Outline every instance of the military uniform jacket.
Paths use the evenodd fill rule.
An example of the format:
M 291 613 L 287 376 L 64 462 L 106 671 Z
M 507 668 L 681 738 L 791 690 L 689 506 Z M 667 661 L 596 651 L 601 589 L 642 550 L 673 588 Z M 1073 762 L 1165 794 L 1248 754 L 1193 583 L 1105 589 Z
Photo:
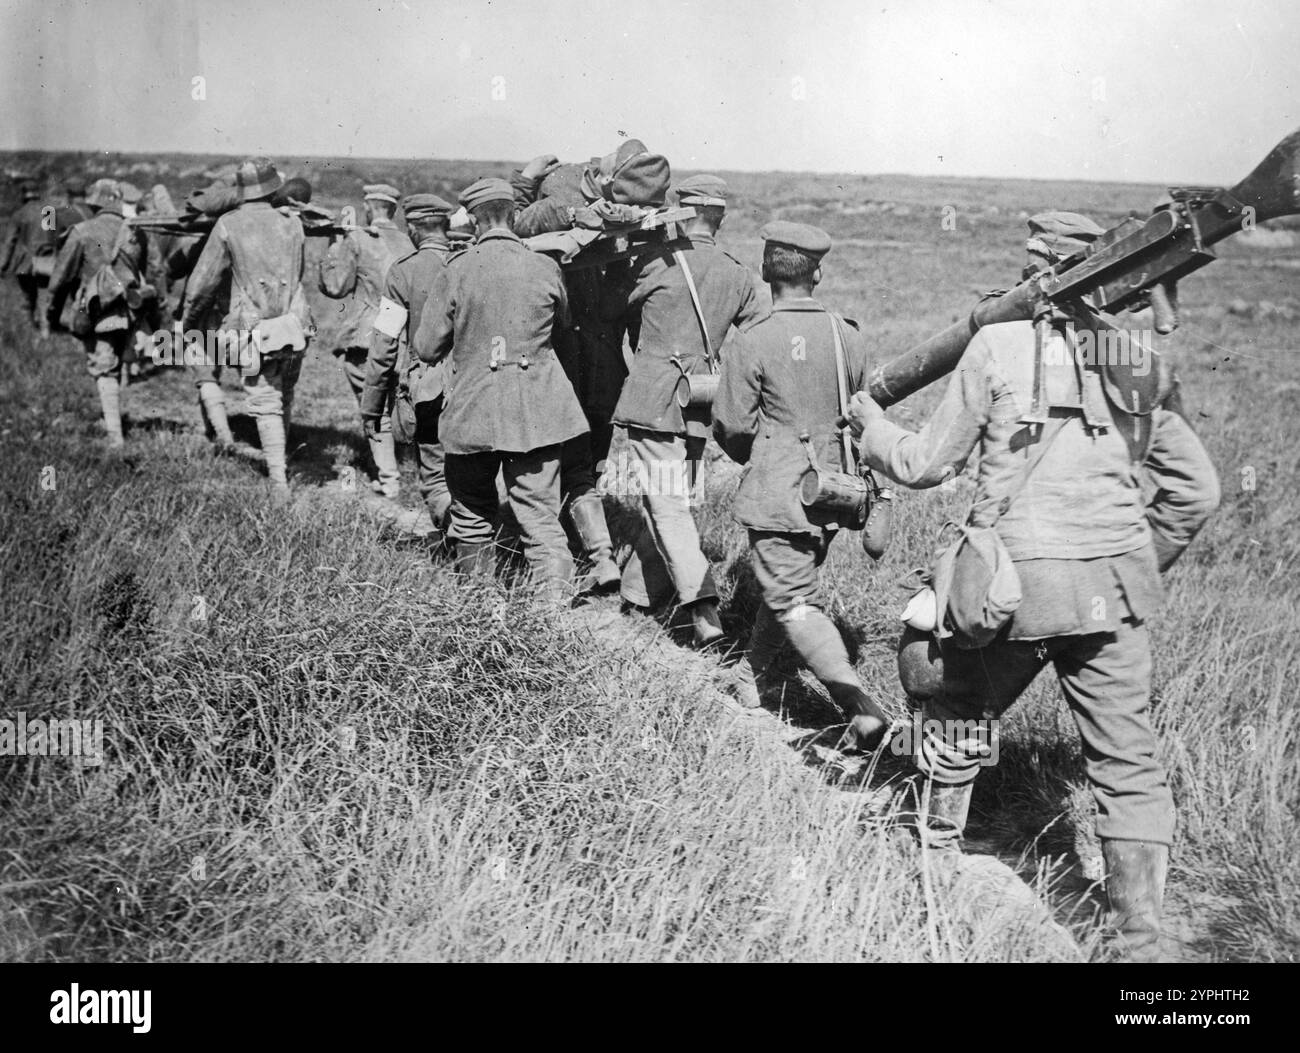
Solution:
M 707 422 L 685 419 L 675 395 L 683 371 L 698 375 L 709 371 L 701 329 L 681 267 L 672 255 L 641 258 L 630 269 L 627 299 L 628 329 L 635 354 L 612 420 L 617 424 L 677 435 L 707 435 Z M 765 316 L 749 270 L 718 246 L 710 235 L 691 234 L 692 248 L 684 253 L 698 292 L 716 362 L 731 325 L 744 331 Z
M 567 322 L 567 296 L 560 268 L 553 260 L 530 251 L 515 235 L 502 229 L 485 232 L 475 245 L 456 256 L 436 278 L 415 336 L 415 351 L 424 362 L 435 363 L 449 356 L 444 407 L 439 423 L 439 437 L 448 454 L 470 454 L 490 451 L 525 452 L 565 441 L 589 430 L 576 396 L 557 359 L 554 348 L 555 330 Z
M 1090 399 L 1103 406 L 1099 375 L 1086 369 L 1081 380 L 1059 330 L 1053 330 L 1045 349 L 1048 397 L 1056 430 L 1032 474 L 1008 506 L 1007 501 L 1044 433 L 1023 420 L 1033 401 L 1035 335 L 1032 322 L 1022 321 L 989 325 L 975 335 L 962 357 L 933 416 L 918 433 L 911 432 L 882 417 L 868 425 L 860 439 L 862 454 L 871 466 L 909 487 L 938 485 L 960 472 L 976 449 L 980 454 L 970 523 L 995 526 L 1018 570 L 1023 598 L 1007 636 L 1011 639 L 1031 639 L 1117 630 L 1121 616 L 1145 620 L 1163 599 L 1155 549 L 1182 551 L 1219 502 L 1218 475 L 1196 436 L 1182 416 L 1159 407 L 1153 412 L 1153 434 L 1142 461 L 1136 463 L 1117 426 L 1088 430 L 1079 407 Z M 1155 493 L 1149 504 L 1144 497 L 1144 476 Z
M 441 392 L 444 365 L 425 366 L 411 351 L 411 339 L 419 329 L 424 308 L 437 275 L 446 267 L 450 252 L 450 244 L 428 238 L 413 252 L 393 263 L 389 270 L 383 296 L 407 309 L 407 319 L 399 337 L 389 337 L 375 328 L 372 333 L 367 369 L 366 385 L 361 397 L 361 416 L 376 419 L 382 416 L 388 397 L 396 381 L 399 397 L 408 398 L 414 382 L 418 380 L 418 401 L 431 401 Z
M 723 363 L 714 410 L 714 436 L 731 459 L 747 466 L 735 498 L 734 519 L 751 530 L 818 534 L 834 525 L 830 518 L 805 509 L 798 495 L 802 478 L 812 465 L 800 435 L 807 432 L 820 467 L 844 472 L 842 446 L 834 426 L 840 412 L 832 317 L 816 299 L 803 298 L 776 303 L 770 317 L 739 336 Z M 853 322 L 841 326 L 848 376 L 846 399 L 865 385 L 869 363 L 864 340 Z
M 374 221 L 373 231 L 354 229 L 330 245 L 320 265 L 320 290 L 331 298 L 340 299 L 351 295 L 353 299 L 343 319 L 335 340 L 336 349 L 369 348 L 373 324 L 378 311 L 388 270 L 393 262 L 409 254 L 414 247 L 408 235 L 387 218 Z
M 63 308 L 67 296 L 88 285 L 102 268 L 112 262 L 124 221 L 121 213 L 105 209 L 73 227 L 57 258 L 50 278 L 51 306 L 56 309 Z M 145 262 L 143 245 L 138 238 L 131 237 L 121 249 L 131 265 L 138 269 L 143 268 Z M 125 315 L 125 305 L 119 301 L 112 310 L 104 312 L 100 317 L 117 314 Z
M 74 226 L 91 218 L 95 214 L 90 206 L 83 202 L 77 201 L 56 209 L 55 214 L 55 236 L 57 241 L 61 246 L 65 241 L 70 231 Z
M 304 237 L 300 221 L 285 210 L 274 208 L 266 200 L 245 203 L 217 220 L 187 281 L 182 320 L 183 329 L 201 328 L 225 289 L 229 288 L 229 304 L 222 324 L 225 329 L 245 330 L 254 328 L 260 321 L 294 313 L 305 330 L 310 332 L 311 314 L 302 285 L 304 262 Z
M 55 232 L 44 228 L 42 224 L 42 206 L 38 200 L 28 200 L 11 216 L 11 227 L 4 251 L 0 258 L 0 273 L 23 276 L 32 273 L 34 256 L 47 255 L 53 252 L 57 243 Z

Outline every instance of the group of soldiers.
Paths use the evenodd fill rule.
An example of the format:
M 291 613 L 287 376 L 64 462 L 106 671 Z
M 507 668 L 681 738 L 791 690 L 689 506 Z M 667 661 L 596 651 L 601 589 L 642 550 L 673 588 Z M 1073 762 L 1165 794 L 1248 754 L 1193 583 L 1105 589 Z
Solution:
M 1216 472 L 1180 409 L 1170 374 L 1144 434 L 1129 435 L 1100 376 L 1068 349 L 1068 318 L 1050 317 L 1047 343 L 1030 321 L 989 326 L 974 337 L 931 420 L 916 433 L 891 422 L 864 390 L 874 351 L 857 323 L 831 312 L 814 296 L 833 242 L 823 229 L 779 220 L 764 225 L 761 277 L 772 293 L 769 310 L 748 267 L 717 244 L 730 197 L 724 179 L 700 174 L 672 184 L 668 161 L 630 139 L 609 155 L 570 165 L 543 154 L 507 178 L 479 178 L 452 200 L 378 184 L 365 186 L 365 222 L 335 236 L 319 269 L 321 291 L 354 301 L 333 348 L 357 402 L 381 494 L 398 496 L 396 439 L 415 445 L 422 501 L 461 574 L 493 572 L 499 477 L 520 531 L 529 580 L 545 603 L 617 590 L 628 607 L 684 615 L 697 647 L 716 648 L 724 638 L 717 591 L 694 517 L 704 446 L 711 436 L 743 470 L 733 516 L 747 531 L 761 604 L 731 688 L 742 707 L 760 707 L 779 686 L 774 656 L 788 644 L 847 715 L 846 747 L 876 750 L 891 731 L 889 718 L 870 697 L 828 612 L 819 572 L 844 522 L 800 496 L 811 463 L 854 470 L 853 459 L 907 488 L 931 487 L 952 479 L 977 457 L 971 523 L 996 529 L 1018 571 L 1023 599 L 1008 624 L 982 649 L 909 628 L 899 655 L 904 687 L 926 719 L 912 754 L 927 806 L 917 829 L 924 844 L 939 855 L 960 855 L 974 778 L 987 756 L 988 728 L 1050 663 L 1079 726 L 1106 864 L 1108 897 L 1130 958 L 1159 957 L 1160 916 L 1175 811 L 1150 720 L 1151 656 L 1147 624 L 1162 599 L 1162 577 L 1218 504 Z M 178 311 L 182 329 L 201 328 L 219 315 L 221 329 L 255 342 L 260 357 L 242 379 L 273 488 L 286 489 L 286 441 L 295 384 L 313 325 L 307 301 L 303 225 L 283 203 L 284 180 L 268 160 L 247 160 L 231 174 L 219 215 L 199 247 L 192 244 Z M 521 238 L 588 227 L 628 205 L 657 208 L 670 199 L 695 213 L 681 225 L 687 245 L 598 266 L 566 269 Z M 150 249 L 122 235 L 122 193 L 103 179 L 66 208 L 87 211 L 65 232 L 50 277 L 51 321 L 96 266 L 125 252 L 142 272 Z M 597 484 L 617 427 L 643 478 L 681 482 L 645 490 L 628 560 L 619 566 Z M 116 401 L 127 327 L 97 321 L 83 339 L 111 441 L 122 441 Z M 1031 219 L 1028 267 L 1038 271 L 1092 243 L 1103 230 L 1076 213 L 1050 212 Z M 217 366 L 198 377 L 203 416 L 214 442 L 232 443 Z M 715 399 L 681 399 L 683 387 L 717 374 Z M 30 213 L 19 212 L 15 237 L 28 238 Z M 1029 412 L 1046 394 L 1045 419 Z

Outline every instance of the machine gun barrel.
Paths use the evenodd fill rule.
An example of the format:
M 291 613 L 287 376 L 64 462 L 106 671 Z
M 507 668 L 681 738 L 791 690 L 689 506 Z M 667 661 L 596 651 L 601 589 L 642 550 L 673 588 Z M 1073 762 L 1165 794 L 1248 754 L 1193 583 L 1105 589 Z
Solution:
M 1083 302 L 1093 310 L 1112 312 L 1140 306 L 1159 296 L 1159 289 L 1186 276 L 1216 258 L 1211 246 L 1237 232 L 1274 218 L 1300 213 L 1300 129 L 1282 140 L 1247 177 L 1231 188 L 1182 187 L 1170 189 L 1170 202 L 1158 207 L 1146 221 L 1129 217 L 1100 237 L 1085 253 L 1077 253 L 1004 293 L 990 295 L 979 302 L 968 318 L 951 326 L 875 369 L 868 384 L 868 393 L 882 406 L 890 406 L 953 371 L 974 334 L 985 325 L 1031 319 L 1040 302 Z

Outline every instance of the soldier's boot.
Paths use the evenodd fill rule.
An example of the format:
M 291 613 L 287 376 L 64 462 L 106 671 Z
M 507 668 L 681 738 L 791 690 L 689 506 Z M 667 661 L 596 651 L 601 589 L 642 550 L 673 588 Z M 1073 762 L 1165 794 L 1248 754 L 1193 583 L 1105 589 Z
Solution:
M 723 639 L 724 633 L 719 614 L 717 597 L 706 597 L 694 601 L 687 605 L 691 618 L 695 647 L 703 649 L 716 644 Z
M 781 627 L 765 604 L 761 604 L 757 613 L 746 654 L 737 665 L 733 676 L 732 693 L 741 706 L 748 709 L 755 709 L 762 705 L 765 693 L 770 689 L 768 671 L 781 647 L 782 639 Z
M 274 493 L 283 495 L 288 493 L 285 433 L 283 418 L 278 414 L 263 414 L 256 418 L 259 437 L 269 479 Z
M 932 780 L 927 780 L 923 789 L 922 804 L 924 812 L 918 825 L 918 834 L 924 845 L 934 851 L 949 853 L 961 853 L 973 787 L 973 780 L 960 785 L 951 785 Z
M 1130 962 L 1157 962 L 1162 960 L 1160 930 L 1164 892 L 1168 863 L 1168 846 L 1144 841 L 1103 839 L 1102 847 L 1106 870 L 1106 888 L 1114 923 L 1120 934 Z
M 480 573 L 492 574 L 494 568 L 494 545 L 490 542 L 477 542 L 455 541 L 456 549 L 455 568 L 458 573 L 469 575 Z
M 199 388 L 200 409 L 208 436 L 220 450 L 233 448 L 235 444 L 229 423 L 224 396 L 220 385 L 214 382 L 203 382 Z
M 590 568 L 583 586 L 603 591 L 615 588 L 620 584 L 621 576 L 619 569 L 613 558 L 613 546 L 601 499 L 596 493 L 586 493 L 572 499 L 568 506 L 569 518 Z
M 120 400 L 120 384 L 117 376 L 102 376 L 95 379 L 109 446 L 115 449 L 120 449 L 124 447 Z
M 782 621 L 788 637 L 806 665 L 826 688 L 834 701 L 849 717 L 849 726 L 842 741 L 847 746 L 867 751 L 875 750 L 889 729 L 889 720 L 884 712 L 865 692 L 854 668 L 850 662 L 842 639 L 832 620 L 816 607 L 804 606 L 791 612 Z
M 400 493 L 400 474 L 398 468 L 395 441 L 391 431 L 377 434 L 368 434 L 368 441 L 371 454 L 377 470 L 376 491 L 386 497 L 395 499 Z

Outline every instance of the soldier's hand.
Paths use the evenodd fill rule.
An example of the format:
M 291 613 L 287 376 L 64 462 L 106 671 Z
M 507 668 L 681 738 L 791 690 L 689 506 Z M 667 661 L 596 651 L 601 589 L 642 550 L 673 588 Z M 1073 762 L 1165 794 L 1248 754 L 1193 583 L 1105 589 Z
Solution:
M 555 154 L 542 154 L 530 160 L 520 173 L 524 179 L 539 180 L 558 167 L 560 163 Z
M 850 400 L 848 407 L 848 424 L 855 436 L 860 436 L 868 424 L 884 416 L 884 411 L 866 391 L 858 391 Z
M 363 418 L 363 422 L 364 430 L 368 438 L 378 438 L 381 432 L 381 418 L 368 416 Z
M 1175 331 L 1179 325 L 1178 312 L 1178 298 L 1176 282 L 1171 281 L 1152 287 L 1149 296 L 1153 317 L 1153 325 L 1156 331 L 1162 335 L 1167 335 Z

